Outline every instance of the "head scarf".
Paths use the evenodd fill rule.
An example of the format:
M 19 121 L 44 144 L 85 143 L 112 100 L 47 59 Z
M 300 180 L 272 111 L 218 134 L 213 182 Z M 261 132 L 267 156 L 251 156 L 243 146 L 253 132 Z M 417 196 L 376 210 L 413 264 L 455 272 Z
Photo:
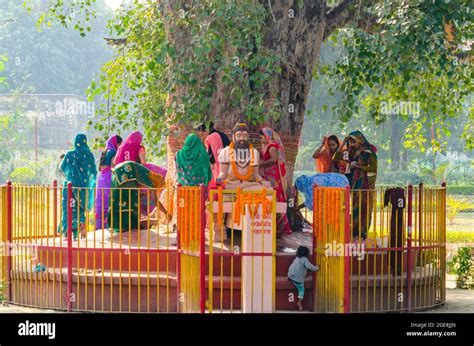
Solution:
M 132 132 L 120 146 L 117 151 L 117 153 L 114 160 L 114 164 L 117 165 L 125 161 L 136 161 L 138 157 L 141 146 L 142 140 L 142 135 L 140 131 Z
M 318 172 L 323 173 L 330 173 L 333 165 L 332 157 L 334 156 L 330 153 L 329 146 L 329 141 L 335 139 L 331 137 L 335 137 L 337 140 L 338 147 L 341 145 L 340 141 L 338 137 L 334 135 L 329 135 L 326 139 L 322 150 L 320 155 L 316 160 L 316 164 Z
M 97 172 L 94 157 L 88 146 L 86 135 L 82 133 L 76 135 L 74 142 L 74 149 L 67 152 L 61 164 L 60 168 L 66 178 L 67 181 L 72 183 L 73 187 L 86 187 L 93 188 L 95 185 L 95 180 Z M 92 205 L 94 197 L 92 190 L 89 194 L 89 205 Z
M 284 147 L 282 142 L 277 132 L 276 132 L 272 129 L 269 127 L 263 127 L 262 132 L 268 143 L 267 146 L 271 144 L 276 144 L 277 149 L 278 153 L 278 158 L 281 163 L 285 164 L 286 162 Z
M 186 139 L 183 147 L 177 154 L 177 168 L 178 182 L 184 186 L 197 186 L 202 183 L 207 186 L 212 177 L 212 172 L 210 166 L 209 156 L 200 138 L 195 134 L 189 134 Z
M 353 139 L 354 140 L 359 143 L 367 149 L 372 152 L 373 155 L 378 156 L 376 155 L 377 151 L 377 148 L 368 141 L 363 134 L 359 131 L 354 131 L 350 133 L 348 137 Z
M 215 161 L 214 167 L 212 169 L 213 176 L 213 180 L 214 180 L 219 176 L 220 172 L 220 164 L 218 158 L 219 153 L 222 149 L 223 148 L 223 144 L 222 139 L 220 134 L 216 132 L 215 132 L 207 136 L 207 137 L 205 141 L 207 146 L 211 148 Z
M 115 135 L 111 137 L 106 141 L 106 150 L 110 150 L 117 151 L 119 146 L 118 141 L 119 136 L 117 135 Z
M 276 147 L 278 155 L 278 167 L 280 171 L 281 180 L 284 187 L 285 192 L 287 188 L 286 169 L 286 161 L 283 143 L 282 142 L 278 133 L 269 127 L 265 127 L 261 130 L 268 143 L 264 148 L 264 152 L 268 146 L 273 145 Z

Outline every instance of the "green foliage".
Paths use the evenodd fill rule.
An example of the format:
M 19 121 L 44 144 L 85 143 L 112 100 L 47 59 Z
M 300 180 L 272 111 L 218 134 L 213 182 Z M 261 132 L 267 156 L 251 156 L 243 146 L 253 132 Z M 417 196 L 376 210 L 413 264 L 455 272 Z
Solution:
M 448 183 L 447 188 L 447 192 L 448 194 L 465 195 L 474 195 L 474 186 L 472 185 L 449 185 Z
M 394 1 L 378 1 L 367 12 L 377 21 L 370 34 L 358 28 L 350 28 L 339 30 L 337 38 L 345 47 L 338 62 L 333 65 L 324 65 L 319 68 L 319 76 L 333 79 L 335 83 L 331 92 L 342 92 L 343 96 L 338 104 L 332 109 L 336 114 L 340 114 L 342 120 L 348 121 L 352 115 L 367 112 L 378 123 L 384 122 L 388 114 L 381 109 L 389 102 L 410 102 L 419 112 L 407 112 L 397 111 L 397 115 L 412 122 L 406 133 L 406 148 L 423 148 L 428 144 L 435 152 L 441 150 L 446 143 L 441 141 L 442 135 L 449 136 L 445 131 L 462 113 L 465 100 L 472 89 L 472 70 L 470 64 L 458 59 L 463 52 L 459 47 L 467 43 L 472 34 L 472 6 L 465 0 L 444 1 L 440 0 L 418 0 L 408 1 L 398 0 Z M 455 36 L 451 42 L 447 42 L 444 23 L 455 23 L 456 29 Z M 466 147 L 474 148 L 465 131 Z M 430 128 L 426 123 L 434 125 L 435 137 L 431 138 Z
M 266 14 L 264 7 L 251 1 L 205 1 L 189 8 L 178 8 L 167 18 L 163 18 L 156 2 L 143 2 L 135 0 L 125 9 L 119 10 L 115 19 L 109 22 L 109 28 L 113 36 L 126 38 L 126 44 L 118 46 L 116 58 L 103 66 L 100 79 L 91 83 L 89 90 L 90 98 L 101 95 L 106 101 L 100 111 L 102 119 L 95 127 L 99 130 L 114 130 L 117 125 L 126 129 L 142 124 L 149 138 L 159 138 L 167 134 L 169 124 L 190 125 L 213 118 L 210 109 L 212 96 L 217 92 L 216 78 L 222 82 L 223 98 L 230 98 L 230 108 L 239 110 L 252 122 L 260 122 L 269 116 L 277 116 L 273 106 L 269 108 L 264 102 L 268 96 L 268 80 L 276 61 L 275 55 L 262 47 L 262 27 Z M 164 25 L 170 25 L 172 33 L 184 30 L 190 38 L 184 46 L 177 45 L 165 34 Z M 168 94 L 178 95 L 171 100 L 167 98 Z M 179 94 L 178 89 L 187 91 Z M 110 121 L 111 115 L 115 122 Z M 152 145 L 157 146 L 156 140 Z
M 414 184 L 412 185 L 418 184 L 422 181 L 421 177 L 417 174 L 413 172 L 409 171 L 384 171 L 379 173 L 377 180 L 378 184 L 385 184 L 405 186 L 409 184 Z
M 4 55 L 0 55 L 0 73 L 4 71 L 5 69 L 5 62 L 8 61 L 7 57 Z M 6 80 L 7 78 L 5 76 L 1 76 L 0 74 L 0 86 L 3 85 L 7 85 Z
M 7 178 L 14 168 L 14 160 L 27 146 L 28 141 L 33 135 L 33 129 L 31 121 L 19 112 L 13 112 L 15 113 L 2 115 L 0 117 L 0 182 L 4 182 Z
M 454 219 L 459 212 L 463 210 L 470 209 L 474 207 L 474 204 L 469 202 L 465 198 L 461 199 L 448 196 L 446 200 L 447 208 L 447 217 L 452 225 L 454 223 Z
M 279 100 L 275 95 L 271 95 L 268 86 L 274 75 L 283 72 L 275 67 L 278 58 L 263 45 L 263 33 L 269 14 L 266 1 L 239 0 L 217 0 L 168 2 L 131 0 L 117 12 L 116 18 L 109 23 L 110 35 L 117 38 L 117 55 L 104 66 L 100 78 L 92 83 L 89 89 L 90 98 L 99 97 L 104 101 L 101 120 L 94 125 L 101 131 L 114 131 L 115 127 L 129 128 L 141 124 L 145 127 L 148 138 L 161 138 L 172 123 L 183 125 L 211 119 L 211 100 L 218 93 L 222 93 L 224 107 L 245 115 L 255 123 L 278 117 Z M 370 34 L 352 25 L 341 30 L 332 38 L 345 46 L 337 64 L 319 66 L 316 76 L 331 79 L 331 92 L 339 97 L 338 104 L 330 109 L 331 118 L 335 115 L 346 123 L 353 117 L 370 115 L 377 125 L 387 117 L 381 111 L 381 104 L 391 101 L 416 103 L 420 111 L 415 120 L 410 112 L 399 112 L 401 116 L 412 124 L 406 134 L 406 149 L 430 146 L 436 153 L 446 144 L 440 137 L 449 134 L 448 128 L 452 119 L 462 115 L 462 106 L 471 87 L 471 69 L 459 57 L 463 52 L 459 48 L 472 34 L 471 9 L 467 0 L 433 0 L 393 1 L 379 0 L 366 10 L 375 23 Z M 88 20 L 95 15 L 88 7 L 94 0 L 76 1 L 66 6 L 63 0 L 51 0 L 49 8 L 40 24 L 56 19 L 65 26 L 76 27 L 82 35 L 87 32 Z M 455 36 L 447 44 L 444 23 L 455 23 Z M 469 126 L 464 129 L 467 147 L 473 147 Z M 163 8 L 173 3 L 178 4 L 166 17 Z M 355 24 L 363 19 L 355 16 L 349 23 Z M 433 125 L 434 138 L 429 140 L 431 128 L 426 123 Z M 295 4 L 300 7 L 305 2 L 299 1 Z M 81 16 L 71 16 L 75 12 Z
M 17 168 L 11 173 L 10 177 L 15 183 L 26 184 L 30 183 L 35 179 L 36 175 L 36 174 L 31 168 L 27 167 L 19 167 L 21 168 Z
M 462 247 L 458 249 L 457 254 L 453 256 L 452 260 L 448 263 L 451 267 L 456 275 L 456 287 L 463 289 L 468 288 L 472 282 L 473 278 L 473 262 L 471 257 L 471 253 L 472 249 L 469 247 Z

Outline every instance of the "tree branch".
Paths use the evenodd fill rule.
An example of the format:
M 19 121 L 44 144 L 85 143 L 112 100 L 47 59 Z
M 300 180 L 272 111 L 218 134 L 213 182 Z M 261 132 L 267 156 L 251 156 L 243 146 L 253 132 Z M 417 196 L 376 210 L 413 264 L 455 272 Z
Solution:
M 324 36 L 324 40 L 332 34 L 336 29 L 344 26 L 354 20 L 357 20 L 357 26 L 364 30 L 371 32 L 373 27 L 375 24 L 375 19 L 373 18 L 367 13 L 362 12 L 362 9 L 368 7 L 377 1 L 374 0 L 344 0 L 338 5 L 330 9 L 326 14 L 326 26 Z

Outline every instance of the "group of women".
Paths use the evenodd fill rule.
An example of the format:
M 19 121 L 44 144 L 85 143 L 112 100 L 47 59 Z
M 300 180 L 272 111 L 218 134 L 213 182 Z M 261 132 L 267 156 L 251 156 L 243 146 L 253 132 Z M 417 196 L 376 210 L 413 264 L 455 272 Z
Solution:
M 60 165 L 60 171 L 66 176 L 62 192 L 62 219 L 60 230 L 65 236 L 68 228 L 68 209 L 71 209 L 72 229 L 75 239 L 78 235 L 78 230 L 83 238 L 86 232 L 85 221 L 86 210 L 92 210 L 95 195 L 95 222 L 96 228 L 108 228 L 128 230 L 137 228 L 142 215 L 147 215 L 159 204 L 157 196 L 145 188 L 163 188 L 167 171 L 162 167 L 146 162 L 146 153 L 145 148 L 142 144 L 142 134 L 137 130 L 128 136 L 124 142 L 120 136 L 116 135 L 109 138 L 99 161 L 99 173 L 97 170 L 94 157 L 87 143 L 87 137 L 83 134 L 76 135 L 73 149 L 67 152 Z M 72 183 L 72 200 L 68 201 L 68 183 Z M 123 190 L 117 188 L 128 188 Z
M 142 216 L 148 215 L 156 208 L 166 212 L 159 197 L 146 188 L 161 188 L 165 186 L 166 169 L 147 162 L 145 148 L 142 144 L 142 134 L 138 131 L 134 131 L 123 142 L 121 136 L 115 135 L 107 140 L 105 149 L 100 159 L 98 172 L 96 167 L 94 157 L 88 146 L 86 137 L 83 133 L 76 136 L 73 149 L 66 153 L 60 167 L 66 179 L 62 192 L 62 201 L 63 209 L 61 229 L 65 235 L 68 225 L 67 209 L 70 205 L 72 212 L 72 227 L 75 238 L 80 233 L 85 236 L 85 213 L 92 208 L 95 195 L 95 208 L 96 228 L 108 228 L 128 230 L 137 228 Z M 353 234 L 364 238 L 370 225 L 370 218 L 372 211 L 372 194 L 364 191 L 374 189 L 377 172 L 377 150 L 364 136 L 360 131 L 353 131 L 341 141 L 334 135 L 324 137 L 323 142 L 313 155 L 319 173 L 337 173 L 346 175 L 352 190 L 360 190 L 365 192 L 353 194 Z M 211 188 L 216 186 L 216 180 L 220 172 L 218 153 L 230 142 L 226 135 L 212 128 L 209 134 L 203 135 L 205 130 L 201 129 L 188 135 L 182 148 L 176 155 L 177 179 L 178 184 L 184 186 L 198 186 L 202 184 Z M 260 132 L 262 146 L 260 168 L 262 177 L 272 185 L 276 192 L 278 202 L 287 202 L 288 183 L 286 177 L 285 151 L 279 134 L 269 127 L 263 127 Z M 280 235 L 290 234 L 292 230 L 285 214 L 279 220 L 277 229 Z M 67 182 L 72 184 L 72 200 L 68 202 Z
M 375 189 L 377 173 L 377 150 L 375 146 L 370 143 L 360 131 L 353 131 L 340 142 L 337 136 L 333 135 L 323 138 L 323 142 L 319 148 L 314 152 L 313 157 L 316 161 L 316 168 L 319 173 L 337 173 L 344 174 L 347 178 L 352 191 L 353 189 L 352 198 L 353 234 L 354 238 L 365 238 L 370 225 L 373 206 L 373 197 L 374 193 L 371 190 Z

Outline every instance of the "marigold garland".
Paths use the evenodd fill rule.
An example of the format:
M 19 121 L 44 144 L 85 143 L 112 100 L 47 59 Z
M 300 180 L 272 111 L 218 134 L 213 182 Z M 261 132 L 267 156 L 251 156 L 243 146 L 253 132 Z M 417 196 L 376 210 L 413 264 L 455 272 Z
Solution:
M 238 180 L 245 181 L 249 181 L 253 173 L 253 169 L 252 169 L 254 161 L 254 153 L 253 146 L 251 143 L 249 148 L 250 152 L 250 158 L 249 169 L 248 169 L 246 174 L 245 175 L 241 175 L 238 170 L 238 168 L 236 162 L 234 150 L 234 143 L 233 141 L 230 145 L 231 166 L 232 168 L 233 174 Z M 234 156 L 234 159 L 231 158 Z
M 218 226 L 223 226 L 223 199 L 222 186 L 219 186 L 218 189 L 218 212 L 217 216 L 218 220 L 217 222 Z
M 263 188 L 261 194 L 249 193 L 242 193 L 240 188 L 237 188 L 237 192 L 236 201 L 234 205 L 233 218 L 235 223 L 240 226 L 241 222 L 241 217 L 243 213 L 245 205 L 249 205 L 251 210 L 252 215 L 256 212 L 261 204 L 262 208 L 262 217 L 271 212 L 272 202 L 267 199 L 266 194 L 266 190 L 267 189 Z

